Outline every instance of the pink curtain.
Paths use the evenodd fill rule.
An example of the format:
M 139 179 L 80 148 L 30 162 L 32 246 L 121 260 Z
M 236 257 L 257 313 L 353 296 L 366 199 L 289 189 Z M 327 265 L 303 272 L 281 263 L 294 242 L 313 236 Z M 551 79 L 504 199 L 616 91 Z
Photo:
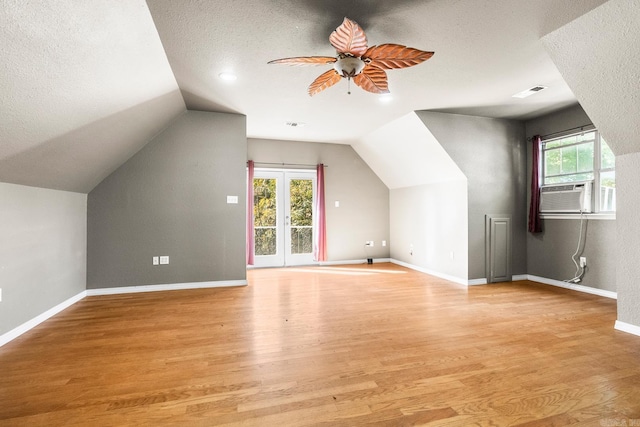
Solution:
M 254 228 L 254 193 L 253 189 L 254 171 L 254 162 L 250 159 L 247 163 L 248 169 L 247 192 L 247 204 L 246 227 L 246 259 L 247 265 L 254 265 L 254 249 L 255 245 Z
M 540 156 L 541 140 L 540 136 L 537 135 L 532 138 L 533 151 L 532 149 L 532 165 L 531 188 L 531 195 L 528 226 L 528 231 L 532 233 L 537 233 L 542 232 L 542 222 L 540 216 L 540 188 L 541 166 Z
M 324 164 L 319 164 L 316 169 L 317 173 L 316 186 L 315 211 L 313 232 L 314 244 L 314 260 L 319 261 L 326 261 L 327 257 L 326 236 L 325 196 L 324 173 Z

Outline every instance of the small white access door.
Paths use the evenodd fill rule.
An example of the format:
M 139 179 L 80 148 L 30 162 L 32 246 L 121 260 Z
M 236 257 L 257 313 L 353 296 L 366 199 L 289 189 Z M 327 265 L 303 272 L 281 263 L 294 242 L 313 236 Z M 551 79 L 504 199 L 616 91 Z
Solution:
M 253 188 L 254 192 L 254 266 L 259 267 L 272 267 L 313 264 L 313 232 L 314 200 L 316 175 L 315 171 L 290 171 L 256 170 L 254 174 Z

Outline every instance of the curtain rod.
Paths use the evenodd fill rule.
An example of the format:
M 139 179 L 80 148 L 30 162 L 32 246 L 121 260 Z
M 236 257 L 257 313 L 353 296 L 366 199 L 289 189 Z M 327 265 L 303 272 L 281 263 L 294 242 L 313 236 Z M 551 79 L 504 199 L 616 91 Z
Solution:
M 318 165 L 316 164 L 304 164 L 284 163 L 263 162 L 254 162 L 254 164 L 267 165 L 288 166 L 296 166 L 311 167 L 315 167 Z M 324 167 L 328 167 L 328 165 L 323 165 Z
M 544 140 L 545 139 L 551 136 L 565 133 L 576 130 L 584 130 L 584 128 L 589 127 L 596 127 L 591 123 L 588 124 L 571 128 L 560 131 L 555 132 L 545 135 L 541 135 L 540 138 Z M 532 137 L 526 139 L 531 142 L 532 138 Z

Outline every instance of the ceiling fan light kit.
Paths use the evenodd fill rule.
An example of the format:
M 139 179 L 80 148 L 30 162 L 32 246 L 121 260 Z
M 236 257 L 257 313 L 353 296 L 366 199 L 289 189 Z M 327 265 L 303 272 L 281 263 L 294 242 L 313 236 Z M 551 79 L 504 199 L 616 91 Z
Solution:
M 354 77 L 362 72 L 365 67 L 365 63 L 362 59 L 350 56 L 341 56 L 334 64 L 334 69 L 337 71 L 339 75 L 345 78 L 349 78 Z
M 369 47 L 366 35 L 358 23 L 345 17 L 343 23 L 330 35 L 329 40 L 337 53 L 336 57 L 315 56 L 309 57 L 296 57 L 273 60 L 268 64 L 311 65 L 333 64 L 333 68 L 320 75 L 309 87 L 308 94 L 312 96 L 336 84 L 340 79 L 346 78 L 349 82 L 352 78 L 355 84 L 366 91 L 377 94 L 385 94 L 389 93 L 387 76 L 385 70 L 411 67 L 425 61 L 433 56 L 434 52 L 429 52 L 396 44 L 385 44 Z

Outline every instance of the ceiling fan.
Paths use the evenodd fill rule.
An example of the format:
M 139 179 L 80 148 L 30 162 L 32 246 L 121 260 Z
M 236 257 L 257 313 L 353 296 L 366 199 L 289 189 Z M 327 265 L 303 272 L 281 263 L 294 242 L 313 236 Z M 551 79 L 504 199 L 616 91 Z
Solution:
M 308 94 L 312 96 L 336 84 L 342 78 L 346 78 L 349 82 L 353 78 L 354 83 L 366 91 L 378 94 L 389 93 L 387 76 L 385 70 L 405 68 L 416 65 L 432 57 L 435 53 L 420 50 L 396 44 L 385 44 L 369 47 L 365 32 L 356 22 L 345 17 L 343 23 L 331 33 L 329 40 L 331 44 L 337 51 L 337 57 L 323 56 L 297 57 L 279 59 L 267 62 L 272 64 L 307 65 L 334 64 L 333 68 L 320 75 L 309 87 Z

